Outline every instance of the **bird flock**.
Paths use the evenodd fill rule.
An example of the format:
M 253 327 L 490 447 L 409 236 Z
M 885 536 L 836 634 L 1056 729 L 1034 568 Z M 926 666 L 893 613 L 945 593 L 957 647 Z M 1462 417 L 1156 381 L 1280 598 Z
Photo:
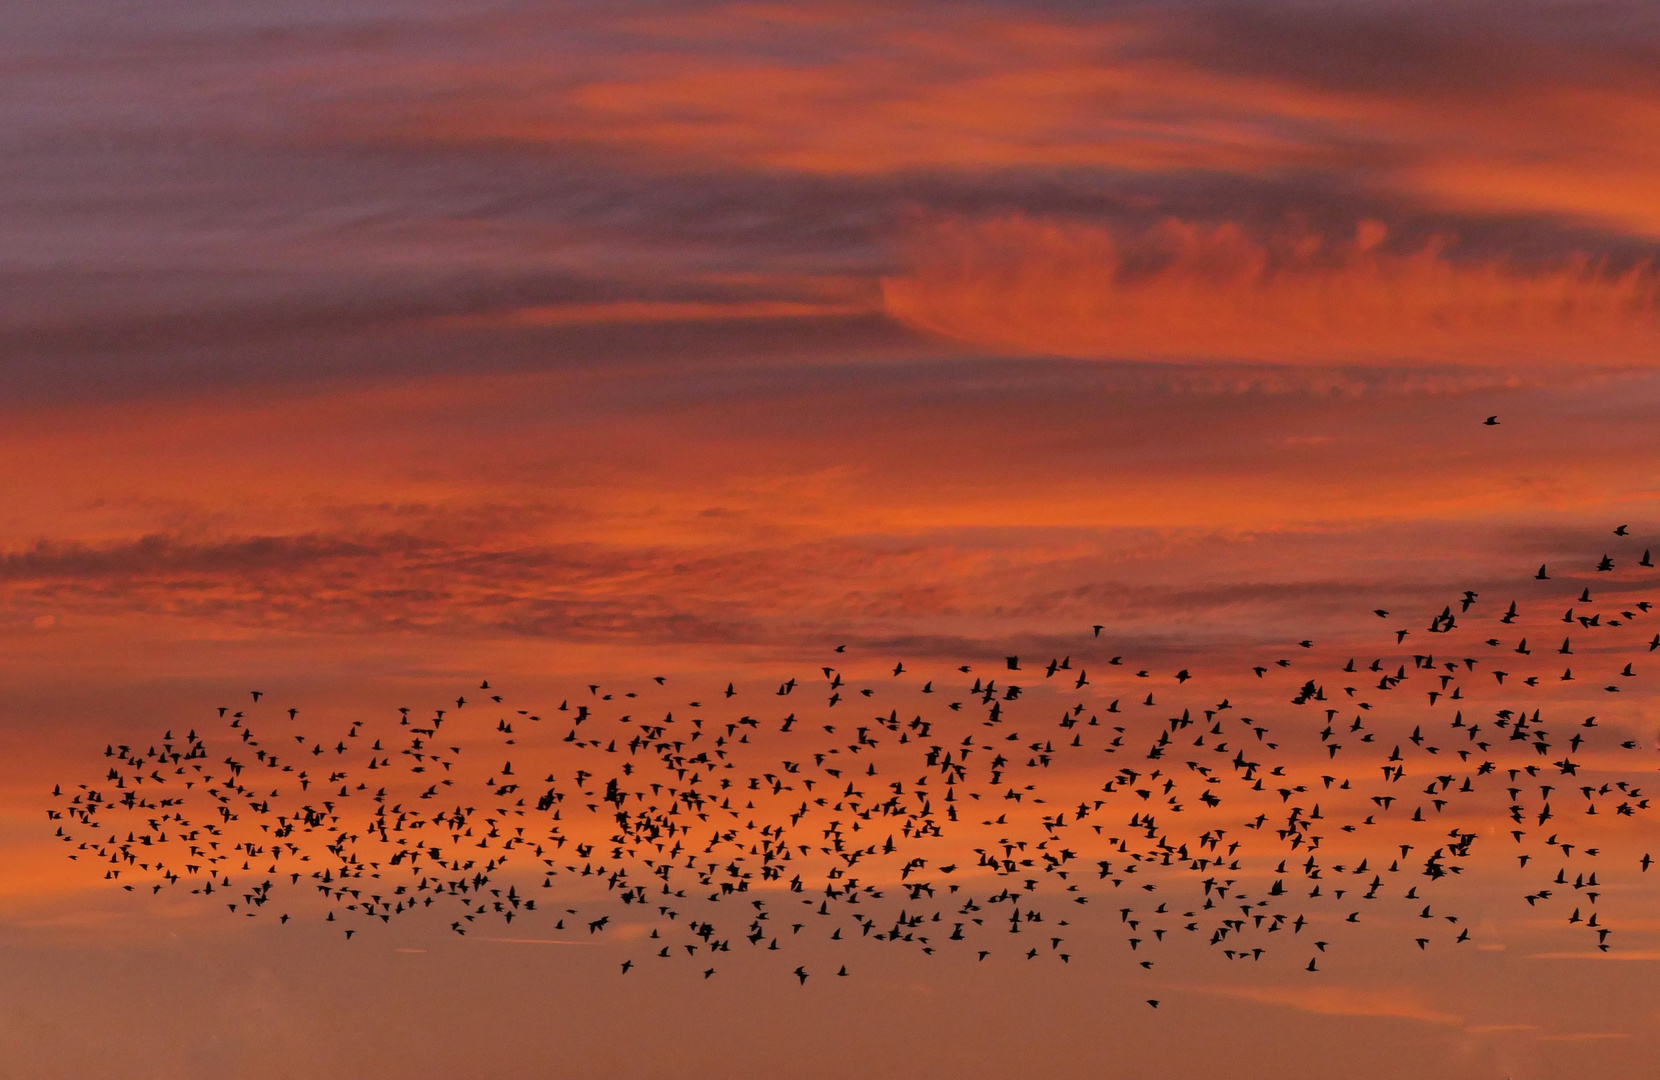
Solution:
M 1516 912 L 1555 920 L 1586 949 L 1611 950 L 1620 928 L 1597 905 L 1618 879 L 1648 871 L 1657 741 L 1643 717 L 1640 667 L 1660 645 L 1646 588 L 1656 583 L 1650 551 L 1622 524 L 1597 556 L 1519 576 L 1507 593 L 1460 589 L 1418 613 L 1375 609 L 1338 648 L 1291 640 L 1246 665 L 1155 669 L 1114 651 L 1107 623 L 1082 627 L 1070 654 L 937 665 L 856 656 L 844 644 L 766 684 L 721 680 L 694 692 L 661 675 L 626 686 L 584 685 L 554 706 L 533 713 L 488 680 L 435 710 L 402 708 L 326 731 L 259 691 L 149 740 L 107 746 L 101 777 L 55 787 L 47 817 L 70 857 L 131 894 L 185 893 L 236 918 L 321 919 L 350 940 L 400 918 L 462 936 L 528 922 L 540 933 L 618 942 L 621 974 L 687 964 L 709 979 L 735 950 L 775 951 L 785 977 L 851 976 L 866 941 L 921 958 L 948 951 L 1070 965 L 1086 947 L 1148 972 L 1169 940 L 1199 941 L 1228 963 L 1280 962 L 1315 974 L 1329 945 L 1354 924 L 1379 921 L 1420 951 L 1470 948 L 1475 925 L 1459 911 L 1470 878 L 1508 868 Z M 811 971 L 792 950 L 820 958 L 839 947 L 848 961 Z

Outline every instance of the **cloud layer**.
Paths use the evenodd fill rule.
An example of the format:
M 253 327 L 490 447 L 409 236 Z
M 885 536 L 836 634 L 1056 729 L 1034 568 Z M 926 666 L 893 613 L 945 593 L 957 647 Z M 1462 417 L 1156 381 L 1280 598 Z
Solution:
M 1660 358 L 1660 271 L 1653 262 L 1619 267 L 1579 252 L 1532 267 L 1506 259 L 1451 256 L 1446 237 L 1405 246 L 1390 243 L 1388 226 L 1362 219 L 1352 236 L 1328 236 L 1303 228 L 1256 235 L 1234 223 L 1206 224 L 1171 219 L 1131 236 L 1094 224 L 1022 216 L 981 222 L 950 222 L 926 229 L 913 242 L 915 264 L 907 273 L 883 280 L 887 312 L 908 325 L 997 350 L 1090 358 L 1228 360 L 1304 363 L 1461 363 L 1523 367 L 1548 363 L 1649 364 Z
M 769 676 L 844 643 L 858 662 L 1001 664 L 1006 649 L 1057 654 L 1101 624 L 1103 646 L 1236 684 L 1242 712 L 1263 660 L 1344 647 L 1373 608 L 1432 613 L 1468 588 L 1497 604 L 1543 560 L 1559 575 L 1616 525 L 1659 526 L 1660 15 L 1640 3 L 977 3 L 280 2 L 253 7 L 92 2 L 1 10 L 0 457 L 0 942 L 21 973 L 1 995 L 0 1057 L 33 1075 L 317 1075 L 525 1074 L 528 1061 L 621 1077 L 619 1048 L 688 1076 L 894 1073 L 938 1077 L 1230 1074 L 1295 1077 L 1642 1075 L 1656 1056 L 1645 964 L 1526 960 L 1570 948 L 1509 886 L 1487 898 L 1482 935 L 1510 948 L 1397 972 L 1393 938 L 1378 937 L 1355 969 L 1276 981 L 1229 968 L 1225 989 L 1149 1016 L 1131 985 L 1078 962 L 1064 979 L 970 982 L 974 968 L 811 982 L 799 999 L 699 981 L 690 1011 L 621 989 L 600 948 L 352 953 L 121 906 L 55 851 L 38 802 L 85 755 L 261 688 L 338 716 L 448 699 L 488 675 L 553 703 L 600 680 Z M 1547 698 L 1577 718 L 1603 709 L 1585 677 Z M 1216 972 L 1159 968 L 1169 986 L 1210 987 Z M 1652 926 L 1633 926 L 1623 956 L 1653 956 Z M 1555 1033 L 1628 1031 L 1635 1036 L 1555 1045 Z

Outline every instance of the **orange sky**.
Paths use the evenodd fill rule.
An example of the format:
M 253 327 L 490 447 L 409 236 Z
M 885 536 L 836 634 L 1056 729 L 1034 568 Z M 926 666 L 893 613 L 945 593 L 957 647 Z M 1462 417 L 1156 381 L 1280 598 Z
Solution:
M 1107 961 L 1044 971 L 860 953 L 871 974 L 786 995 L 766 962 L 735 959 L 731 980 L 618 981 L 616 943 L 558 949 L 544 928 L 465 943 L 412 927 L 341 945 L 314 925 L 283 935 L 186 901 L 138 900 L 61 854 L 42 818 L 49 790 L 100 774 L 106 742 L 146 742 L 255 687 L 334 720 L 444 702 L 487 676 L 542 710 L 587 688 L 668 673 L 701 696 L 817 669 L 834 643 L 873 678 L 897 661 L 927 672 L 1100 647 L 1248 701 L 1252 665 L 1308 636 L 1337 651 L 1375 638 L 1373 608 L 1429 613 L 1462 591 L 1526 588 L 1535 565 L 1593 558 L 1616 523 L 1660 546 L 1660 210 L 1660 19 L 1637 3 L 1418 4 L 563 4 L 291 0 L 242 13 L 194 3 L 4 14 L 0 397 L 0 949 L 8 959 L 0 1059 L 30 1077 L 903 1076 L 1573 1077 L 1643 1075 L 1658 1051 L 1660 897 L 1632 882 L 1609 891 L 1630 931 L 1616 963 L 1525 906 L 1509 862 L 1459 886 L 1482 931 L 1480 952 L 1415 956 L 1386 928 L 1352 935 L 1317 982 L 1180 953 L 1157 977 Z M 1639 679 L 1620 698 L 1620 722 L 1644 732 L 1656 707 Z M 1577 710 L 1596 689 L 1552 687 L 1542 701 Z M 1178 1007 L 1144 1015 L 1148 984 Z

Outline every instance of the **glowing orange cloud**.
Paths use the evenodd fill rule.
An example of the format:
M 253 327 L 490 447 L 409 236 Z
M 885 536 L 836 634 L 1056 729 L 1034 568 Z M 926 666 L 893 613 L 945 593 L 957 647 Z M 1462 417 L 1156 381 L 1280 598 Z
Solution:
M 1462 211 L 1548 213 L 1654 236 L 1660 224 L 1651 194 L 1660 183 L 1660 95 L 1642 66 L 1589 47 L 1570 64 L 1558 53 L 1516 51 L 1482 87 L 1457 81 L 1445 57 L 1378 55 L 1404 77 L 1398 82 L 1346 83 L 1262 60 L 1222 64 L 1194 47 L 1180 20 L 1142 14 L 1100 19 L 979 11 L 930 12 L 925 22 L 885 8 L 820 2 L 803 6 L 731 5 L 687 14 L 591 20 L 609 43 L 585 50 L 535 24 L 480 30 L 501 37 L 487 63 L 451 54 L 314 65 L 283 79 L 330 87 L 327 106 L 304 105 L 318 135 L 349 140 L 599 148 L 664 168 L 711 167 L 866 176 L 907 171 L 1096 168 L 1152 173 L 1196 170 L 1265 176 L 1293 169 L 1329 170 L 1382 193 Z
M 1400 253 L 1386 248 L 1386 227 L 1363 221 L 1353 238 L 1335 242 L 1304 231 L 1257 239 L 1235 225 L 1204 226 L 1171 220 L 1141 236 L 1123 237 L 1097 225 L 1012 217 L 982 222 L 948 222 L 928 229 L 915 241 L 913 269 L 882 283 L 888 313 L 909 326 L 1000 349 L 1087 358 L 1251 359 L 1282 362 L 1651 363 L 1660 355 L 1660 273 L 1650 264 L 1620 270 L 1583 256 L 1535 268 L 1500 260 L 1454 261 L 1437 242 Z
M 694 15 L 623 24 L 640 37 L 631 50 L 577 58 L 548 53 L 533 60 L 494 62 L 485 69 L 457 61 L 388 67 L 376 74 L 343 76 L 373 91 L 329 113 L 324 128 L 395 140 L 590 146 L 713 163 L 831 174 L 872 174 L 913 169 L 1096 166 L 1145 170 L 1202 168 L 1250 172 L 1344 157 L 1318 131 L 1376 110 L 1374 103 L 1340 94 L 1314 95 L 1276 78 L 1214 72 L 1131 48 L 1149 37 L 1147 29 L 1125 21 L 1055 22 L 987 15 L 952 17 L 923 31 L 881 11 L 821 4 L 811 51 L 782 60 L 775 56 L 801 28 L 802 13 L 752 6 L 725 9 L 718 19 Z
M 1405 169 L 1401 187 L 1441 204 L 1466 209 L 1565 214 L 1650 235 L 1660 233 L 1660 210 L 1653 195 L 1660 183 L 1660 104 L 1651 88 L 1546 86 L 1448 114 L 1429 105 L 1395 121 L 1401 138 L 1415 125 L 1419 138 L 1437 129 L 1436 149 Z
M 1286 986 L 1198 988 L 1199 992 L 1239 998 L 1264 1004 L 1282 1005 L 1316 1014 L 1384 1017 L 1417 1020 L 1435 1024 L 1456 1025 L 1463 1023 L 1461 1017 L 1438 1009 L 1424 1001 L 1422 995 L 1407 989 L 1395 988 L 1373 989 L 1335 985 L 1314 987 L 1292 987 Z

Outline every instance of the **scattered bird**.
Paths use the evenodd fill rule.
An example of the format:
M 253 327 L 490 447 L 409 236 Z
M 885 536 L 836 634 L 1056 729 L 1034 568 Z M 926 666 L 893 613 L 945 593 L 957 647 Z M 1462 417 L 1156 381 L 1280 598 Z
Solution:
M 281 897 L 280 926 L 302 915 L 342 924 L 345 938 L 433 910 L 429 925 L 457 934 L 525 919 L 626 951 L 619 972 L 704 963 L 740 948 L 783 953 L 805 940 L 826 951 L 868 938 L 924 957 L 944 950 L 1064 965 L 1082 948 L 1116 942 L 1144 973 L 1166 940 L 1191 936 L 1225 963 L 1279 963 L 1319 976 L 1318 960 L 1284 947 L 1309 925 L 1364 926 L 1362 912 L 1422 919 L 1417 949 L 1470 943 L 1456 885 L 1490 853 L 1515 854 L 1528 891 L 1510 899 L 1606 953 L 1617 929 L 1596 906 L 1629 861 L 1600 861 L 1617 841 L 1600 827 L 1579 840 L 1571 824 L 1651 817 L 1652 747 L 1635 738 L 1641 703 L 1585 718 L 1554 697 L 1528 697 L 1545 672 L 1526 644 L 1566 620 L 1580 639 L 1581 678 L 1644 680 L 1624 652 L 1656 650 L 1642 562 L 1602 554 L 1600 604 L 1582 584 L 1549 604 L 1487 612 L 1473 589 L 1427 607 L 1428 646 L 1405 646 L 1407 630 L 1376 628 L 1370 657 L 1330 656 L 1302 638 L 1303 659 L 1258 657 L 1245 696 L 1178 665 L 1090 653 L 1104 623 L 1036 670 L 1079 672 L 1035 696 L 1006 677 L 1023 671 L 1015 654 L 993 680 L 973 675 L 972 665 L 824 669 L 828 699 L 737 712 L 735 678 L 706 706 L 666 688 L 666 677 L 546 711 L 506 704 L 510 688 L 427 715 L 409 709 L 295 736 L 298 708 L 208 709 L 201 728 L 109 745 L 81 782 L 54 784 L 48 818 L 68 856 L 126 892 L 169 889 L 224 903 L 229 915 L 254 918 Z M 1130 678 L 1172 677 L 1184 699 L 1133 718 L 1118 708 Z M 1479 659 L 1515 623 L 1512 674 Z M 1588 765 L 1588 755 L 1626 755 L 1630 770 Z M 841 693 L 871 707 L 844 721 Z M 1093 794 L 1080 798 L 1061 777 L 1087 777 Z M 1493 817 L 1515 826 L 1508 838 L 1487 836 Z M 813 685 L 781 671 L 778 687 Z

